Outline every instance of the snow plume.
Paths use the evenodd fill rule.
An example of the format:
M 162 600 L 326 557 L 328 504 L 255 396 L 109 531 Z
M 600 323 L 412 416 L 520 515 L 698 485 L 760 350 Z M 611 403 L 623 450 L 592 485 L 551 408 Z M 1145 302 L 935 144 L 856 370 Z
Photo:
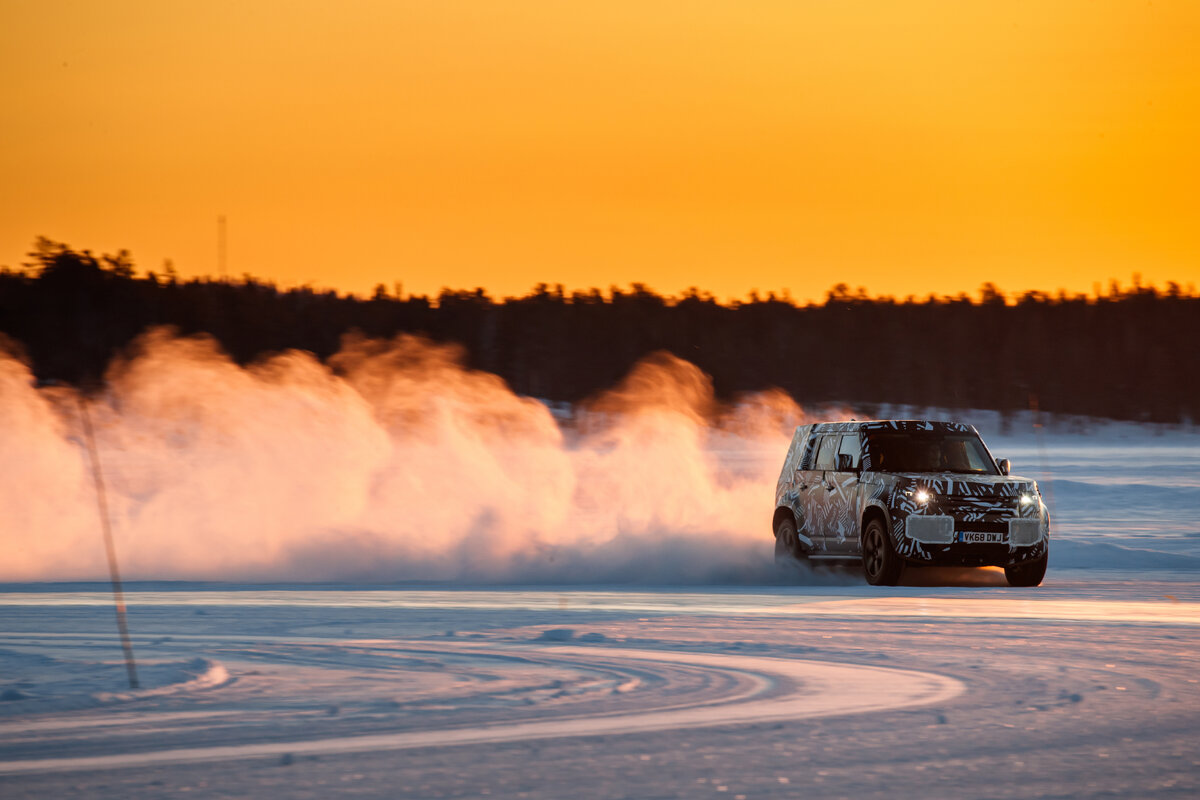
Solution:
M 404 335 L 390 342 L 351 337 L 326 364 L 303 352 L 285 352 L 245 368 L 235 364 L 209 337 L 182 337 L 156 329 L 110 367 L 106 392 L 89 400 L 123 571 L 131 579 L 501 582 L 728 582 L 773 580 L 770 522 L 772 491 L 791 431 L 806 415 L 780 391 L 752 395 L 729 407 L 715 402 L 710 379 L 692 364 L 658 353 L 637 364 L 621 384 L 576 409 L 571 419 L 560 423 L 542 402 L 517 396 L 495 375 L 465 369 L 459 349 Z M 106 573 L 91 474 L 82 442 L 78 399 L 69 387 L 34 387 L 28 368 L 14 356 L 0 354 L 0 546 L 0 581 L 101 579 Z

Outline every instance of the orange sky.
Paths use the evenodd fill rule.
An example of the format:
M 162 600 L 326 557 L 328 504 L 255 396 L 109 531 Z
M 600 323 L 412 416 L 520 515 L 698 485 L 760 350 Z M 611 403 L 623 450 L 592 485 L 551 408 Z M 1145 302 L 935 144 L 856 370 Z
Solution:
M 695 285 L 725 298 L 787 288 L 796 299 L 820 298 L 837 281 L 897 295 L 974 291 L 988 279 L 1006 289 L 1089 290 L 1110 278 L 1200 282 L 1200 3 L 1022 0 L 997 2 L 784 0 L 773 2 L 492 0 L 344 2 L 101 0 L 0 0 L 0 263 L 16 268 L 38 234 L 99 252 L 130 248 L 140 268 L 158 269 L 169 257 L 182 276 L 217 273 L 217 216 L 228 217 L 228 271 L 360 292 L 401 281 L 408 293 L 481 285 L 498 295 L 520 294 L 541 280 L 574 288 L 643 282 L 667 294 Z

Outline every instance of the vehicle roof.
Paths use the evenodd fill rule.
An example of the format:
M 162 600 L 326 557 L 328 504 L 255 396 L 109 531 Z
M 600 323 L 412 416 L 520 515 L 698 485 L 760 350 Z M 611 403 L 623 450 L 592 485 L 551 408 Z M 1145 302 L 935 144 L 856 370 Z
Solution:
M 893 430 L 898 431 L 933 431 L 962 433 L 976 432 L 974 427 L 965 423 L 949 421 L 925 420 L 869 420 L 863 421 L 852 420 L 848 421 L 817 423 L 812 425 L 812 433 L 826 433 Z

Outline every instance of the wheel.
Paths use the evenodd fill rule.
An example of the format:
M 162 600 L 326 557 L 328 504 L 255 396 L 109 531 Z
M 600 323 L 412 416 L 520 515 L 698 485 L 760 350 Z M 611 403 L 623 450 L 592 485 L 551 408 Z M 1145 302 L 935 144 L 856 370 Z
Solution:
M 798 539 L 795 522 L 791 515 L 780 520 L 775 529 L 775 546 L 774 555 L 776 562 L 784 562 L 790 560 L 800 560 L 804 554 Z
M 862 558 L 864 571 L 868 582 L 872 585 L 897 585 L 904 563 L 895 551 L 883 521 L 874 517 L 864 529 L 862 537 Z
M 1046 572 L 1048 560 L 1048 552 L 1036 560 L 1005 567 L 1005 576 L 1010 586 L 1019 587 L 1034 587 L 1040 585 Z

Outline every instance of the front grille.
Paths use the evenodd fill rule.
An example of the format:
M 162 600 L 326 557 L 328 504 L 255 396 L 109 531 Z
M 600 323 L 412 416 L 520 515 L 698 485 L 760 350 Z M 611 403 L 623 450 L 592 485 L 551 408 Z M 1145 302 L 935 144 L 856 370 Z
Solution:
M 979 497 L 953 496 L 943 496 L 938 499 L 938 505 L 942 512 L 957 516 L 973 516 L 1003 514 L 1007 515 L 1012 513 L 1015 507 L 1015 498 L 1011 498 L 991 495 Z
M 943 494 L 939 496 L 942 500 L 952 503 L 975 503 L 980 502 L 1001 503 L 1015 501 L 1016 495 L 998 494 L 992 493 L 990 494 L 973 495 L 967 494 Z

